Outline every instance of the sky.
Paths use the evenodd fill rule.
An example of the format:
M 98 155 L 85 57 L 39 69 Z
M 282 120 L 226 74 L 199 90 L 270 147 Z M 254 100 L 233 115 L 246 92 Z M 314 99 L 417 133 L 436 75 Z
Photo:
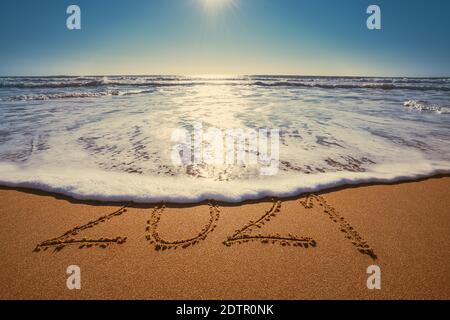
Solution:
M 0 76 L 29 75 L 118 75 L 123 74 L 144 75 L 253 74 L 372 76 L 450 76 L 450 1 L 444 0 L 196 0 L 1 0 L 0 5 Z M 68 30 L 66 26 L 66 9 L 71 3 L 81 7 L 81 30 Z M 381 9 L 382 30 L 368 30 L 366 7 L 376 3 Z

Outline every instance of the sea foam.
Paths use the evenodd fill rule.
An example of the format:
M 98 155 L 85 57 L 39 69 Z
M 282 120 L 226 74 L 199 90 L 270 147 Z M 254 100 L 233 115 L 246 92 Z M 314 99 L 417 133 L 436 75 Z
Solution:
M 450 173 L 450 116 L 448 112 L 450 82 L 448 78 L 377 78 L 239 76 L 219 78 L 160 76 L 148 77 L 120 76 L 103 77 L 0 78 L 0 185 L 34 188 L 63 194 L 79 199 L 148 202 L 170 201 L 175 202 L 193 202 L 210 199 L 234 202 L 271 196 L 287 196 L 350 184 L 403 181 L 443 173 Z M 194 123 L 201 123 L 204 129 L 215 128 L 224 132 L 230 129 L 279 129 L 279 170 L 275 176 L 264 177 L 256 167 L 243 165 L 211 165 L 196 163 L 186 166 L 174 165 L 171 159 L 173 149 L 172 132 L 181 128 L 191 133 Z

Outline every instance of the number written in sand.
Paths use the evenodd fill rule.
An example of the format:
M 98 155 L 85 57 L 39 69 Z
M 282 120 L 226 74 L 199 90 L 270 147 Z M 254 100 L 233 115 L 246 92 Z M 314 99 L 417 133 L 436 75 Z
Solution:
M 278 215 L 281 210 L 282 202 L 274 200 L 272 206 L 257 221 L 250 221 L 244 226 L 226 239 L 222 244 L 229 246 L 236 244 L 246 243 L 252 241 L 258 241 L 265 244 L 278 244 L 284 246 L 292 246 L 305 248 L 316 247 L 317 243 L 312 237 L 301 237 L 290 234 L 283 236 L 279 234 L 256 234 L 255 230 L 260 229 Z M 126 237 L 90 239 L 85 238 L 79 239 L 73 237 L 83 231 L 110 220 L 121 215 L 127 211 L 125 206 L 116 211 L 101 217 L 84 225 L 75 227 L 56 238 L 44 241 L 36 246 L 34 252 L 45 251 L 50 248 L 54 248 L 55 251 L 59 251 L 68 246 L 77 246 L 80 248 L 90 248 L 95 247 L 106 248 L 111 245 L 122 244 L 126 241 Z M 209 202 L 209 209 L 210 218 L 208 224 L 195 236 L 190 239 L 169 241 L 161 237 L 158 231 L 158 226 L 165 208 L 164 204 L 158 206 L 153 210 L 150 218 L 147 222 L 146 233 L 146 238 L 154 247 L 156 251 L 164 251 L 169 249 L 186 248 L 193 246 L 206 239 L 209 234 L 216 228 L 220 215 L 220 211 L 218 207 L 214 202 Z M 377 259 L 374 251 L 351 225 L 340 214 L 337 210 L 327 203 L 323 197 L 311 194 L 300 200 L 300 205 L 305 209 L 311 209 L 316 206 L 320 207 L 327 216 L 335 223 L 339 224 L 339 230 L 344 233 L 346 238 L 355 246 L 360 253 L 370 256 L 373 260 Z
M 253 230 L 259 229 L 278 215 L 281 209 L 281 201 L 276 201 L 274 200 L 271 208 L 267 211 L 256 221 L 251 221 L 241 229 L 235 231 L 233 235 L 227 238 L 223 243 L 224 245 L 229 246 L 236 244 L 246 243 L 252 241 L 259 241 L 265 244 L 271 243 L 274 244 L 279 244 L 283 246 L 293 246 L 307 248 L 316 246 L 316 241 L 309 237 L 300 237 L 290 234 L 286 236 L 282 236 L 278 234 L 270 234 L 266 235 L 258 234 L 251 234 Z
M 158 228 L 162 213 L 164 212 L 165 204 L 155 208 L 152 213 L 150 220 L 147 221 L 146 234 L 147 232 L 146 239 L 152 244 L 154 244 L 156 251 L 162 251 L 170 249 L 187 248 L 193 246 L 206 239 L 209 233 L 213 232 L 216 227 L 220 212 L 218 208 L 213 202 L 208 203 L 209 209 L 210 218 L 208 223 L 196 236 L 189 239 L 169 241 L 164 239 L 159 235 Z
M 318 195 L 310 194 L 304 199 L 300 200 L 300 204 L 306 209 L 312 209 L 316 205 L 322 208 L 324 213 L 328 215 L 329 219 L 335 223 L 339 224 L 339 230 L 345 234 L 345 238 L 349 239 L 352 243 L 358 250 L 361 253 L 370 256 L 374 260 L 378 259 L 373 249 L 368 244 L 350 224 L 340 214 L 335 208 L 328 204 L 324 198 Z
M 95 247 L 106 248 L 111 245 L 116 244 L 122 244 L 126 242 L 126 237 L 105 238 L 93 239 L 84 238 L 80 239 L 73 238 L 84 230 L 92 228 L 102 223 L 104 223 L 116 217 L 121 215 L 127 211 L 126 205 L 118 210 L 87 223 L 81 226 L 78 226 L 66 232 L 62 235 L 56 238 L 44 241 L 37 245 L 34 251 L 38 252 L 42 250 L 45 251 L 53 247 L 55 251 L 59 251 L 68 246 L 78 246 L 80 249 L 85 248 L 90 248 Z

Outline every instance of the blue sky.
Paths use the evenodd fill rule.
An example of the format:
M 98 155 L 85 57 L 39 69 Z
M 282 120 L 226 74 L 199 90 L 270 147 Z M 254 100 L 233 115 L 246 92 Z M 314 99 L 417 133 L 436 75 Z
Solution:
M 310 0 L 72 0 L 2 0 L 0 6 L 0 75 L 41 75 L 164 74 L 287 74 L 332 75 L 450 76 L 450 1 L 446 0 Z M 80 5 L 82 15 L 82 30 L 70 31 L 66 28 L 66 7 L 71 4 Z M 366 28 L 366 9 L 371 4 L 380 5 L 382 14 L 382 30 L 371 31 Z M 215 1 L 225 2 L 214 6 Z

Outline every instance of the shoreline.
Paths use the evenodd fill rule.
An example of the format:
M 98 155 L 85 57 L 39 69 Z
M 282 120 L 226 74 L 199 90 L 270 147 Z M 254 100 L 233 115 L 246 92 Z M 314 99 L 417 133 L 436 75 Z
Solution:
M 184 206 L 189 207 L 206 204 L 210 201 L 214 201 L 220 205 L 231 206 L 238 206 L 246 204 L 252 204 L 262 202 L 269 202 L 273 199 L 286 200 L 291 200 L 296 199 L 308 194 L 324 194 L 349 189 L 353 189 L 362 187 L 379 186 L 389 186 L 405 184 L 409 183 L 426 181 L 431 179 L 450 178 L 450 173 L 438 173 L 433 175 L 388 182 L 379 181 L 372 182 L 350 183 L 333 187 L 329 187 L 316 191 L 307 192 L 307 191 L 297 193 L 290 196 L 276 197 L 278 196 L 266 196 L 255 199 L 248 199 L 234 202 L 232 201 L 224 201 L 212 199 L 207 199 L 194 202 L 172 202 L 168 201 L 146 202 L 122 201 L 117 201 L 111 200 L 105 201 L 101 200 L 79 199 L 62 193 L 54 192 L 36 188 L 4 185 L 0 184 L 0 190 L 13 190 L 25 193 L 33 194 L 41 196 L 49 196 L 61 200 L 65 200 L 74 204 L 84 204 L 100 206 L 105 205 L 117 206 L 124 205 L 131 207 L 136 206 L 140 207 L 148 205 L 148 206 L 152 206 L 163 203 L 167 205 L 182 207 Z

